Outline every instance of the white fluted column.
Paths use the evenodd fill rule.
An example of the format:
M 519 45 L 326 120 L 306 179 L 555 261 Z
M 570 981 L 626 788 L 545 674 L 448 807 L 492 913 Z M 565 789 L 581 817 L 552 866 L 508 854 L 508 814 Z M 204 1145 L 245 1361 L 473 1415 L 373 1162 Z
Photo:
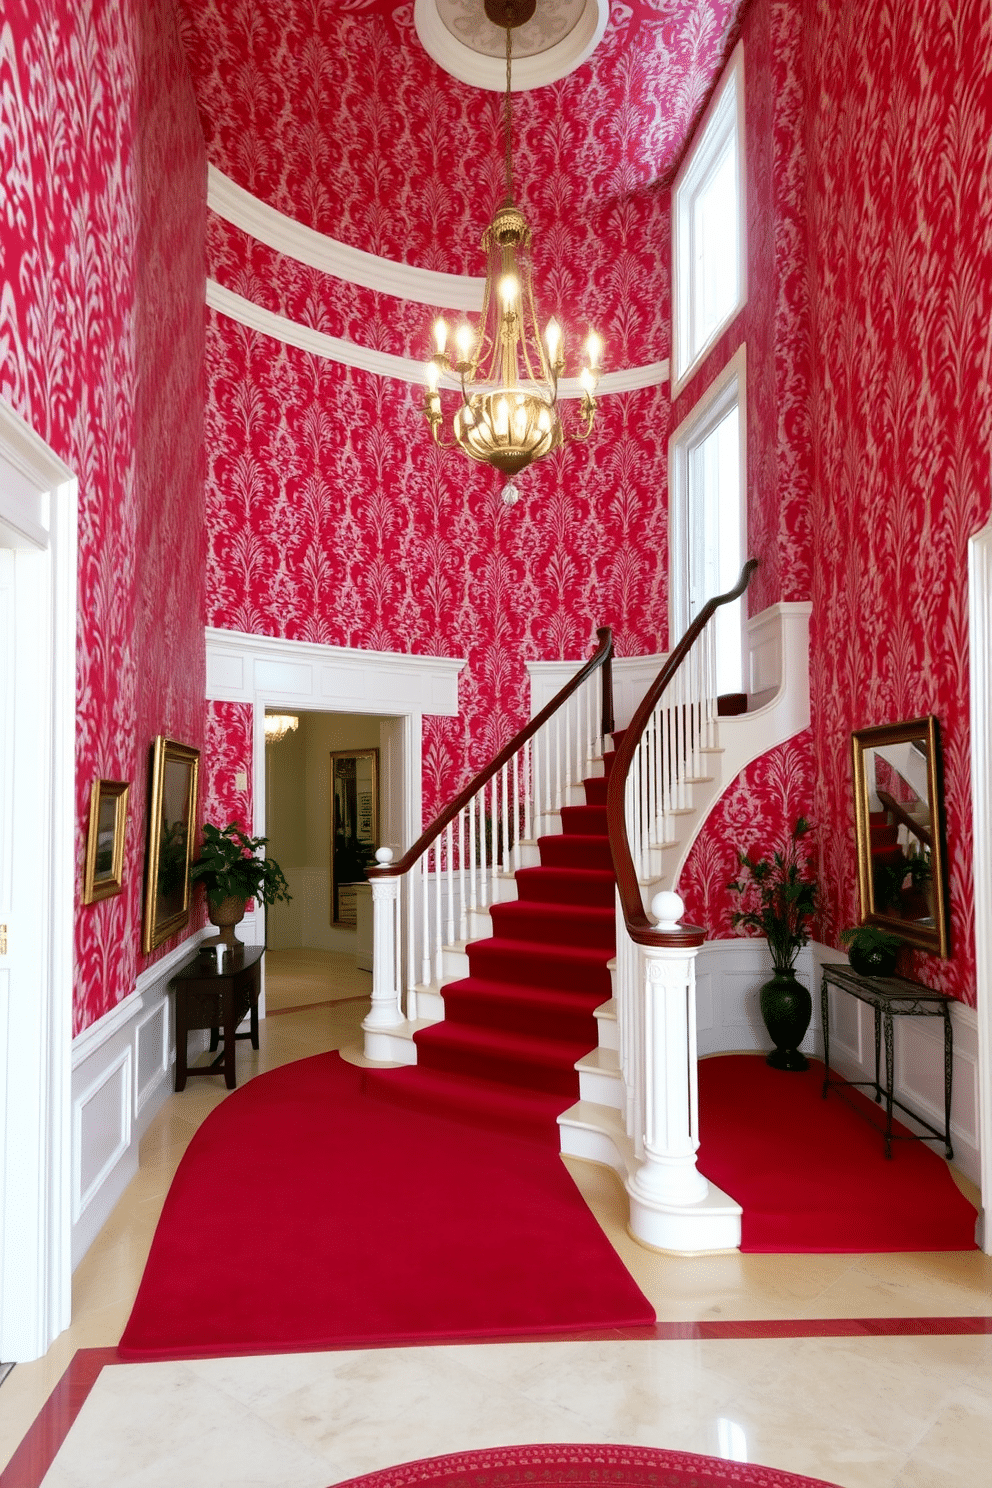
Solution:
M 375 1051 L 375 1033 L 397 1028 L 403 1021 L 397 965 L 397 934 L 400 878 L 391 876 L 371 878 L 373 917 L 373 979 L 371 1007 L 362 1025 L 366 1034 L 365 1051 L 368 1058 L 381 1058 L 381 1051 Z M 390 848 L 379 848 L 376 853 L 377 862 L 383 867 L 392 862 L 393 854 Z
M 677 944 L 669 946 L 641 946 L 643 977 L 644 1123 L 643 1160 L 626 1183 L 630 1202 L 630 1229 L 635 1239 L 663 1250 L 707 1250 L 735 1248 L 740 1241 L 740 1208 L 708 1183 L 697 1167 L 698 1127 L 695 985 L 694 964 L 698 946 Z M 685 908 L 678 895 L 665 891 L 651 902 L 659 931 L 677 932 Z

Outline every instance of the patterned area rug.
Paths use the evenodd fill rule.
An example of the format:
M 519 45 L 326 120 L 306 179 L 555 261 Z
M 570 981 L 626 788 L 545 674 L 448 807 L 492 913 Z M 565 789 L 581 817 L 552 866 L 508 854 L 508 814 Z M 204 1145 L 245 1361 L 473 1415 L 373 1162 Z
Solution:
M 336 1488 L 410 1488 L 427 1483 L 435 1488 L 836 1488 L 827 1482 L 776 1469 L 689 1453 L 613 1445 L 553 1444 L 499 1448 L 423 1459 L 349 1480 Z

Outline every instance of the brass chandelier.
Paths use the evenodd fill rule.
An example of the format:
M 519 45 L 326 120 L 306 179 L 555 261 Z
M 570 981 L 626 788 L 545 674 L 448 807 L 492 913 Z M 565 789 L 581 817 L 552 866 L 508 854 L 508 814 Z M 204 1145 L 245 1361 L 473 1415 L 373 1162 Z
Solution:
M 454 331 L 454 350 L 449 350 L 449 328 L 442 317 L 434 325 L 435 350 L 426 367 L 427 391 L 423 409 L 436 444 L 442 448 L 459 448 L 472 459 L 489 465 L 508 477 L 502 500 L 510 506 L 520 497 L 512 477 L 568 440 L 585 440 L 591 432 L 596 408 L 594 393 L 600 377 L 602 339 L 591 330 L 584 346 L 587 363 L 580 371 L 582 391 L 578 427 L 565 435 L 558 406 L 558 381 L 565 369 L 562 329 L 552 316 L 542 339 L 535 309 L 531 268 L 531 230 L 513 199 L 511 76 L 513 30 L 531 19 L 537 0 L 484 0 L 488 20 L 506 32 L 506 82 L 504 112 L 506 196 L 482 238 L 487 266 L 481 318 L 477 330 L 465 321 Z M 452 419 L 453 440 L 445 441 L 439 386 L 446 375 L 460 384 L 461 401 Z

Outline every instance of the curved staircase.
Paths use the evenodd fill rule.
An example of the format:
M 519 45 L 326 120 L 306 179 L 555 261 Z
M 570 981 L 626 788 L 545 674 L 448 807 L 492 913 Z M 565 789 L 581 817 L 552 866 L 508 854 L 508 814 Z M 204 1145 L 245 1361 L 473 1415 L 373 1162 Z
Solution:
M 598 1058 L 597 1013 L 613 996 L 609 966 L 615 952 L 615 882 L 608 839 L 605 802 L 610 755 L 604 756 L 604 775 L 583 780 L 585 803 L 560 809 L 561 833 L 537 838 L 538 866 L 519 868 L 514 876 L 517 897 L 490 905 L 492 935 L 465 945 L 469 974 L 443 984 L 443 1020 L 414 1031 L 417 1064 L 393 1072 L 388 1082 L 374 1081 L 375 1093 L 395 1100 L 523 1134 L 553 1130 L 557 1116 L 580 1097 L 580 1065 Z

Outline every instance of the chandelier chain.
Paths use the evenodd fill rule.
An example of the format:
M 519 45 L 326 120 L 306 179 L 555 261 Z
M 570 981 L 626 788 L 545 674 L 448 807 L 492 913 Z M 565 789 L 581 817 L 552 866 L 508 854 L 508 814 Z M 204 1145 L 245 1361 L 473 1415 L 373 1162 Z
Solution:
M 512 114 L 511 91 L 512 27 L 506 26 L 506 85 L 504 105 L 505 163 L 507 202 L 513 202 L 512 149 Z

